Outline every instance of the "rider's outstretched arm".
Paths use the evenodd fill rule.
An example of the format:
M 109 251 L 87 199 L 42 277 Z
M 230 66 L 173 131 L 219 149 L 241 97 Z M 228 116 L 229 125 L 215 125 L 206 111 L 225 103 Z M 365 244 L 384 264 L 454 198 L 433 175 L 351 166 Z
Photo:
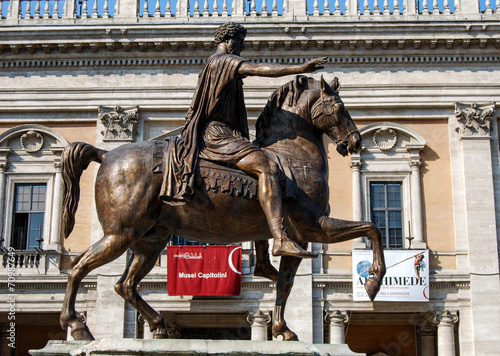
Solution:
M 320 65 L 326 63 L 328 57 L 322 57 L 307 61 L 306 63 L 298 65 L 285 65 L 265 63 L 252 63 L 247 61 L 242 63 L 237 70 L 238 74 L 242 76 L 251 76 L 274 77 L 279 77 L 287 75 L 291 75 L 305 73 L 310 73 L 325 68 Z

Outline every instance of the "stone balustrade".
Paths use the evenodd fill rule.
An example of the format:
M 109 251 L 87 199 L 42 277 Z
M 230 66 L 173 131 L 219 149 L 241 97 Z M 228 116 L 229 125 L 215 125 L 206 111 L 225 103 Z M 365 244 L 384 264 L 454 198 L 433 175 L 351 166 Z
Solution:
M 16 250 L 12 260 L 9 260 L 7 250 L 0 250 L 0 276 L 4 276 L 8 275 L 9 270 L 15 269 L 17 275 L 25 275 L 56 274 L 60 274 L 59 265 L 60 253 L 55 251 L 37 250 Z
M 222 21 L 226 18 L 236 21 L 324 21 L 327 16 L 333 21 L 395 20 L 401 21 L 430 20 L 479 19 L 498 17 L 500 0 L 317 0 L 119 0 L 0 0 L 0 25 L 55 24 L 81 23 L 85 22 L 98 23 L 159 21 L 164 22 L 180 22 L 201 20 L 206 21 Z

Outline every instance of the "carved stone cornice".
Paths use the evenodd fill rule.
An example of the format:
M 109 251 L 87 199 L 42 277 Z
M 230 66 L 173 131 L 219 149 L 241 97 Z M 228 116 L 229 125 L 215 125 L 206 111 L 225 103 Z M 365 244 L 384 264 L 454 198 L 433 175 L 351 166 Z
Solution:
M 25 68 L 86 68 L 142 67 L 187 66 L 200 66 L 204 64 L 208 56 L 205 54 L 188 57 L 182 56 L 167 58 L 163 57 L 149 56 L 137 56 L 133 58 L 128 57 L 108 56 L 104 59 L 88 58 L 82 58 L 40 59 L 13 59 L 15 58 L 3 59 L 0 55 L 0 69 Z M 500 62 L 500 55 L 490 56 L 445 56 L 437 55 L 435 56 L 426 54 L 425 56 L 407 57 L 403 57 L 399 55 L 388 55 L 384 56 L 378 55 L 373 56 L 367 55 L 360 57 L 339 57 L 339 56 L 328 58 L 328 64 L 333 65 L 344 65 L 371 66 L 375 63 L 379 64 L 392 65 L 410 64 L 414 65 L 435 63 L 444 64 L 462 63 L 465 64 L 481 64 L 496 63 Z M 279 56 L 253 57 L 249 52 L 246 58 L 254 62 L 283 62 L 283 58 Z M 292 57 L 297 61 L 302 63 L 310 58 L 302 55 Z M 163 49 L 155 52 L 163 53 Z M 75 49 L 82 54 L 82 50 Z
M 464 21 L 451 21 L 430 26 L 426 23 L 399 21 L 395 22 L 371 21 L 341 22 L 317 22 L 277 23 L 273 22 L 245 23 L 249 31 L 245 43 L 247 47 L 246 52 L 267 50 L 272 51 L 288 50 L 307 51 L 343 51 L 368 52 L 381 50 L 399 52 L 403 50 L 411 54 L 428 56 L 428 50 L 438 51 L 447 56 L 450 49 L 462 49 L 482 52 L 486 49 L 495 49 L 500 47 L 500 21 L 491 20 L 478 22 Z M 0 45 L 0 54 L 14 54 L 22 56 L 30 51 L 36 55 L 58 51 L 66 52 L 79 51 L 94 51 L 99 53 L 109 51 L 145 51 L 149 46 L 161 51 L 182 50 L 190 51 L 211 52 L 215 46 L 213 40 L 214 29 L 221 23 L 212 22 L 192 24 L 150 24 L 97 24 L 90 26 L 77 26 L 68 23 L 55 26 L 16 26 L 0 27 L 0 37 L 10 39 Z M 353 34 L 352 27 L 355 23 L 357 31 Z M 409 57 L 406 52 L 403 57 Z
M 492 104 L 484 106 L 479 106 L 476 102 L 469 105 L 459 103 L 455 103 L 455 115 L 459 124 L 457 131 L 462 137 L 473 136 L 490 136 L 490 122 L 494 119 L 493 115 L 495 110 L 495 104 Z

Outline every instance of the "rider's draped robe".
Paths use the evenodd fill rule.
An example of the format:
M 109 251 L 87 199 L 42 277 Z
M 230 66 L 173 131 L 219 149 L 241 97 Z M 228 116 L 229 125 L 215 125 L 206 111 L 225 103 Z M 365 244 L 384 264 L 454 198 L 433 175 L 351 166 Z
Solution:
M 244 102 L 242 76 L 237 74 L 237 69 L 245 59 L 235 55 L 228 54 L 222 55 L 216 54 L 210 57 L 199 76 L 197 87 L 186 118 L 186 122 L 180 138 L 171 141 L 166 156 L 166 166 L 164 179 L 160 196 L 166 202 L 183 202 L 194 193 L 194 173 L 199 156 L 209 160 L 226 162 L 235 164 L 245 156 L 260 149 L 248 140 L 249 134 L 246 109 Z

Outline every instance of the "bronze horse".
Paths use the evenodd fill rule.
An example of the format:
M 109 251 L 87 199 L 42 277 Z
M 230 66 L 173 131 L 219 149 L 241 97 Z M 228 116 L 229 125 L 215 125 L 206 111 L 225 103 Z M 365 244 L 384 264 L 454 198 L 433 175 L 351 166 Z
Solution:
M 161 145 L 152 141 L 124 145 L 108 152 L 84 143 L 71 143 L 63 152 L 64 205 L 62 227 L 63 234 L 67 237 L 72 230 L 79 197 L 79 181 L 81 174 L 91 161 L 101 163 L 95 182 L 96 209 L 104 232 L 103 238 L 72 260 L 60 321 L 63 328 L 71 327 L 74 339 L 94 339 L 89 329 L 77 316 L 75 302 L 80 282 L 90 271 L 115 259 L 131 248 L 133 254 L 122 277 L 115 286 L 115 290 L 147 320 L 156 338 L 167 338 L 168 334 L 164 318 L 142 299 L 135 288 L 154 266 L 170 235 L 176 235 L 202 242 L 226 244 L 256 240 L 258 255 L 256 273 L 277 280 L 277 294 L 272 323 L 272 332 L 275 337 L 282 334 L 283 340 L 297 340 L 296 334 L 288 328 L 284 319 L 284 310 L 301 258 L 286 256 L 281 257 L 279 273 L 271 266 L 267 254 L 267 241 L 271 237 L 264 214 L 259 203 L 250 191 L 257 180 L 247 176 L 238 182 L 225 182 L 226 187 L 234 185 L 233 191 L 210 183 L 210 174 L 245 176 L 232 168 L 201 161 L 199 167 L 200 188 L 191 202 L 175 206 L 163 203 L 158 197 L 162 182 L 162 174 L 154 173 L 155 163 L 154 154 Z M 329 217 L 329 199 L 327 179 L 327 157 L 322 135 L 327 134 L 337 145 L 337 149 L 343 156 L 361 149 L 361 137 L 338 94 L 339 85 L 336 77 L 331 86 L 323 80 L 319 81 L 303 76 L 299 76 L 282 87 L 272 95 L 257 122 L 257 142 L 271 159 L 277 160 L 283 171 L 283 195 L 286 218 L 285 223 L 295 241 L 305 248 L 308 242 L 333 243 L 367 236 L 373 245 L 373 263 L 365 287 L 372 301 L 378 293 L 385 272 L 380 230 L 372 223 L 341 220 Z

